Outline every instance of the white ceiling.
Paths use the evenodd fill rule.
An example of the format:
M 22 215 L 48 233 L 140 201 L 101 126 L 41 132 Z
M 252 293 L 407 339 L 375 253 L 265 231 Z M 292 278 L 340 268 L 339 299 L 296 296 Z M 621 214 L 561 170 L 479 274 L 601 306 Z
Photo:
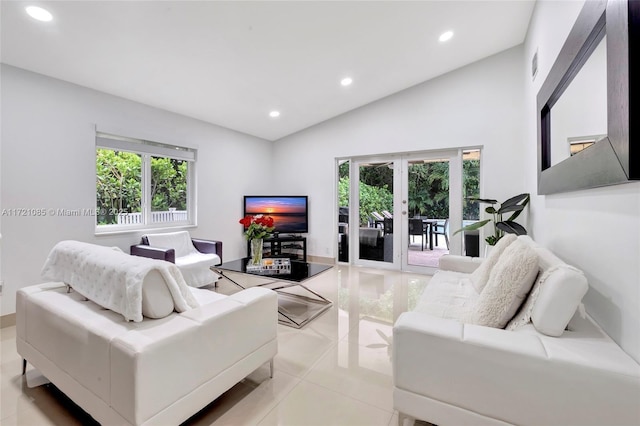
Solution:
M 534 1 L 309 1 L 287 2 L 263 1 L 247 2 L 187 1 L 32 1 L 1 1 L 1 60 L 5 63 L 270 140 L 275 140 L 419 83 L 524 42 Z M 44 6 L 55 16 L 52 22 L 40 23 L 26 15 L 24 7 L 33 4 Z M 441 44 L 437 37 L 446 30 L 455 31 L 454 38 Z M 350 75 L 354 81 L 350 87 L 342 87 L 339 80 Z M 267 114 L 274 108 L 282 112 L 276 120 Z

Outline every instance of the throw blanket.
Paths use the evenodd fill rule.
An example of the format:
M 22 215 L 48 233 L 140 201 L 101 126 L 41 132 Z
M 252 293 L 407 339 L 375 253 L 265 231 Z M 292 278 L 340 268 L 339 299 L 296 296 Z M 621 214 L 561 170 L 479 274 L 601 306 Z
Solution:
M 183 312 L 199 305 L 186 284 L 178 268 L 172 263 L 141 257 L 128 255 L 120 250 L 76 241 L 61 241 L 51 251 L 42 270 L 42 277 L 48 280 L 64 282 L 88 299 L 106 308 L 122 314 L 127 321 L 141 322 L 143 318 L 142 311 L 142 284 L 147 274 L 153 270 L 159 271 L 165 281 L 174 301 L 174 307 L 177 312 Z

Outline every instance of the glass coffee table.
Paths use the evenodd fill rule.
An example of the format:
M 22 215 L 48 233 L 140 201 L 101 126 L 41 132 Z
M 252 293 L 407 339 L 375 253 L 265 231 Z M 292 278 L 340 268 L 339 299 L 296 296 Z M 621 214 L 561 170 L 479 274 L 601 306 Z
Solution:
M 250 258 L 245 258 L 227 262 L 211 267 L 212 270 L 242 289 L 247 288 L 228 276 L 228 272 L 240 273 L 266 279 L 271 281 L 257 285 L 276 291 L 278 295 L 278 321 L 282 324 L 299 329 L 324 312 L 332 306 L 332 302 L 302 284 L 305 281 L 332 268 L 332 265 L 327 265 L 291 260 L 291 273 L 269 275 L 247 271 L 247 264 Z M 294 287 L 310 294 L 307 296 L 286 290 Z

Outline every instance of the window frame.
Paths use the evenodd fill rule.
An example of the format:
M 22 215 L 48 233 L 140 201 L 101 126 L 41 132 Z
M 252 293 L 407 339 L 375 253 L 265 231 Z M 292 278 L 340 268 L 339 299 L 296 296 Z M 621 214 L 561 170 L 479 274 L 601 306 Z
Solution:
M 98 225 L 97 220 L 97 213 L 95 223 L 95 235 L 131 232 L 143 230 L 197 227 L 196 200 L 196 182 L 197 150 L 192 148 L 121 136 L 96 131 L 96 140 L 94 154 L 94 166 L 98 149 L 102 149 L 135 153 L 141 156 L 141 213 L 142 223 L 134 224 L 116 224 Z M 152 222 L 151 181 L 151 157 L 159 157 L 187 161 L 187 174 L 186 178 L 187 190 L 186 208 L 187 212 L 187 220 L 167 222 Z M 94 171 L 94 182 L 97 182 L 97 167 Z M 95 197 L 97 201 L 97 187 Z M 95 208 L 99 208 L 96 203 Z

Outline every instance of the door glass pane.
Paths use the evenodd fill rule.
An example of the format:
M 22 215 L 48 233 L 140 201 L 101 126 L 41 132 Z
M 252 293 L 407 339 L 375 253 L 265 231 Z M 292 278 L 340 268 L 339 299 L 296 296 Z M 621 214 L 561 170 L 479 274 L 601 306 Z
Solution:
M 359 244 L 359 259 L 393 263 L 393 178 L 394 174 L 393 162 L 361 164 L 359 170 Z
M 467 198 L 480 196 L 480 150 L 463 151 L 463 227 L 479 220 L 480 210 L 479 203 L 471 201 Z M 479 232 L 477 231 L 468 231 L 463 233 L 463 254 L 468 256 L 479 257 Z
M 416 266 L 438 267 L 439 258 L 449 252 L 449 159 L 423 159 L 421 160 L 412 160 L 408 162 L 408 227 L 409 231 L 408 240 L 408 255 L 407 264 Z
M 350 160 L 340 160 L 338 168 L 338 242 L 338 261 L 343 262 L 349 262 L 349 216 L 350 194 L 350 176 L 349 172 L 350 164 Z

